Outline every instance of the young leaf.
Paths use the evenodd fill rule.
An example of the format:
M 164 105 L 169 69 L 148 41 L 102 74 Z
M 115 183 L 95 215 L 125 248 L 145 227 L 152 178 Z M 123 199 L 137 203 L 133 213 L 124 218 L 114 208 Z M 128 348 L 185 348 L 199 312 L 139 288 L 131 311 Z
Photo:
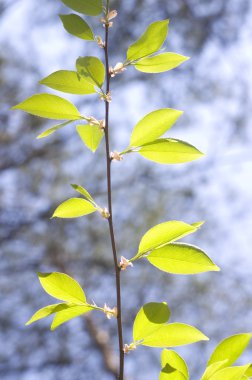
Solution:
M 163 135 L 166 131 L 170 129 L 173 125 L 184 112 L 174 109 L 166 108 L 164 109 L 157 110 L 148 114 L 141 120 L 137 124 L 134 128 L 131 135 L 130 144 L 133 147 L 138 147 L 150 142 L 158 138 Z
M 72 14 L 68 15 L 59 15 L 60 18 L 66 31 L 71 34 L 81 39 L 86 40 L 93 41 L 94 39 L 94 35 L 92 30 L 88 24 L 79 16 L 75 14 Z
M 29 98 L 17 105 L 12 108 L 13 110 L 19 109 L 24 111 L 30 114 L 46 118 L 60 120 L 76 120 L 81 119 L 81 115 L 75 106 L 70 102 L 60 97 L 50 94 L 43 93 L 41 94 L 35 95 Z
M 135 319 L 133 327 L 133 337 L 134 341 L 140 341 L 153 334 L 157 330 L 165 323 L 169 320 L 170 316 L 170 310 L 165 302 L 160 303 L 156 303 L 152 302 L 153 303 L 148 303 L 143 306 L 138 313 Z
M 216 362 L 208 366 L 205 371 L 201 379 L 202 380 L 209 380 L 213 374 L 224 367 L 227 362 L 227 360 L 222 361 Z
M 158 51 L 162 46 L 167 36 L 169 20 L 164 20 L 162 21 L 157 21 L 149 25 L 148 27 L 141 37 L 134 43 L 130 46 L 127 52 L 127 61 L 134 61 L 150 55 Z
M 67 306 L 65 303 L 60 303 L 58 304 L 49 305 L 39 310 L 35 313 L 34 314 L 26 324 L 26 326 L 27 326 L 37 321 L 55 313 L 68 307 Z
M 188 380 L 189 378 L 189 374 L 187 366 L 185 362 L 179 354 L 172 350 L 165 349 L 162 351 L 161 358 L 162 370 L 160 374 L 159 380 Z
M 197 228 L 193 226 L 180 221 L 169 221 L 157 225 L 148 230 L 142 238 L 139 247 L 137 254 L 131 261 L 136 259 L 146 253 L 154 249 L 173 242 L 187 235 L 197 231 Z
M 91 16 L 97 16 L 102 13 L 102 0 L 61 0 L 64 4 L 75 11 L 79 13 L 82 13 Z
M 81 194 L 88 200 L 94 203 L 95 203 L 94 200 L 87 190 L 82 187 L 82 186 L 74 184 L 71 184 L 72 188 Z
M 86 297 L 84 292 L 79 283 L 69 276 L 63 273 L 55 272 L 51 273 L 38 273 L 39 280 L 43 288 L 48 294 L 57 299 L 71 303 L 84 304 L 86 303 Z
M 209 340 L 204 334 L 194 327 L 186 324 L 178 323 L 173 323 L 164 325 L 151 334 L 145 337 L 141 344 L 145 346 L 154 347 L 173 347 L 191 344 L 200 341 L 205 340 Z
M 160 248 L 155 249 L 148 255 L 147 260 L 153 265 L 159 269 L 165 272 L 176 274 L 194 274 L 206 272 L 211 271 L 219 271 L 219 269 L 207 255 L 200 249 L 192 245 L 181 243 L 173 243 Z
M 184 163 L 196 160 L 202 157 L 203 153 L 193 146 L 185 142 L 179 140 L 173 139 L 168 139 L 162 138 L 164 139 L 158 139 L 143 146 L 139 149 L 138 153 L 147 159 L 158 163 L 165 164 L 175 164 Z
M 91 84 L 87 81 L 78 75 L 76 71 L 60 70 L 53 73 L 47 77 L 41 80 L 39 83 L 44 85 L 48 87 L 65 93 L 81 95 L 91 94 L 96 92 L 93 84 Z
M 213 374 L 210 379 L 213 380 L 241 380 L 250 366 L 250 364 L 248 364 L 243 366 L 229 367 L 225 368 L 218 371 Z
M 67 308 L 56 313 L 52 323 L 51 325 L 51 329 L 52 331 L 64 323 L 72 319 L 82 315 L 94 309 L 91 305 L 81 306 L 71 305 L 67 307 Z
M 52 134 L 58 130 L 71 123 L 73 121 L 68 121 L 57 125 L 53 127 L 48 129 L 39 135 L 38 134 L 37 139 L 40 139 L 48 136 Z
M 249 378 L 252 377 L 252 365 L 251 363 L 248 369 L 247 368 L 245 375 L 249 377 Z
M 53 215 L 52 218 L 56 217 L 61 218 L 75 218 L 90 214 L 97 211 L 97 210 L 93 204 L 86 200 L 79 198 L 72 198 L 64 202 L 59 206 L 58 206 Z
M 226 361 L 226 363 L 222 366 L 225 367 L 232 365 L 240 356 L 247 347 L 250 341 L 252 334 L 250 333 L 243 333 L 241 334 L 237 334 L 229 337 L 225 339 L 216 347 L 211 356 L 208 362 L 207 366 L 211 365 L 213 363 L 221 361 Z
M 102 62 L 97 57 L 87 56 L 85 57 L 79 57 L 76 62 L 76 66 L 78 74 L 84 78 L 85 80 L 91 84 L 100 88 L 102 87 L 105 77 L 105 68 Z
M 104 133 L 99 126 L 95 125 L 78 125 L 76 128 L 79 135 L 82 140 L 89 150 L 90 149 L 93 153 L 97 150 L 104 135 Z
M 168 71 L 177 67 L 190 58 L 179 54 L 168 52 L 151 57 L 145 58 L 141 60 L 136 62 L 134 65 L 136 69 L 142 72 L 147 73 L 160 73 Z

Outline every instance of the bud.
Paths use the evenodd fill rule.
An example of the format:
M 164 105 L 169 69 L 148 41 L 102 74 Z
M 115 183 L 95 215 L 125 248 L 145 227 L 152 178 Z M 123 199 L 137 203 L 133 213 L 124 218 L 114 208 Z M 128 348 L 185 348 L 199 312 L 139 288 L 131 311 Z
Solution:
M 137 348 L 135 343 L 131 343 L 130 345 L 126 344 L 124 346 L 123 350 L 125 354 L 127 354 L 131 351 L 135 350 Z
M 110 215 L 109 210 L 108 212 L 107 208 L 102 208 L 104 209 L 100 208 L 99 211 L 102 217 L 106 219 L 109 219 Z
M 99 120 L 99 127 L 103 132 L 105 129 L 105 120 L 103 119 L 104 120 Z
M 90 125 L 100 125 L 100 123 L 97 119 L 92 116 L 88 118 L 88 123 L 89 121 Z
M 110 156 L 111 160 L 122 161 L 123 159 L 123 158 L 120 154 L 119 152 L 115 151 L 113 152 L 111 152 Z
M 121 255 L 121 260 L 119 264 L 120 269 L 123 271 L 127 269 L 127 267 L 133 267 L 133 265 L 129 260 L 122 256 Z
M 112 67 L 111 66 L 109 70 L 111 77 L 115 77 L 116 74 L 119 74 L 126 70 L 126 68 L 125 68 L 123 63 L 121 62 L 120 62 L 116 64 L 114 68 Z
M 101 93 L 100 95 L 100 99 L 105 101 L 109 103 L 112 101 L 112 97 L 110 92 L 106 93 L 108 94 Z
M 110 319 L 113 317 L 117 318 L 118 312 L 117 313 L 117 308 L 115 307 L 112 309 L 105 304 L 104 307 L 104 309 L 103 310 L 107 318 Z
M 118 14 L 116 10 L 113 10 L 109 12 L 107 16 L 107 18 L 109 21 L 115 18 L 115 16 L 116 18 Z
M 105 47 L 105 43 L 100 36 L 96 36 L 95 39 L 97 43 L 100 48 L 104 48 Z

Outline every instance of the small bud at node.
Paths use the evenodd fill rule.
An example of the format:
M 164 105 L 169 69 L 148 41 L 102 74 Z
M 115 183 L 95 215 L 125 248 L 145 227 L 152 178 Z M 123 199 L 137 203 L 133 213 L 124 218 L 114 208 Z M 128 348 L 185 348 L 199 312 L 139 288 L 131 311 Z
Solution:
M 109 12 L 107 16 L 107 18 L 109 21 L 115 18 L 115 16 L 116 18 L 118 14 L 116 10 L 113 10 Z
M 106 219 L 109 219 L 110 215 L 109 210 L 108 212 L 107 208 L 99 208 L 98 211 L 99 211 L 101 216 Z
M 110 319 L 113 317 L 117 318 L 118 313 L 117 311 L 117 307 L 115 307 L 112 309 L 105 304 L 104 307 L 104 309 L 103 310 L 107 318 Z
M 109 92 L 106 94 L 101 93 L 100 95 L 100 99 L 105 101 L 109 103 L 112 101 L 112 97 L 110 92 Z
M 105 43 L 100 36 L 96 36 L 95 39 L 97 43 L 100 48 L 104 48 L 105 47 Z
M 109 68 L 109 70 L 111 77 L 115 77 L 115 75 L 119 74 L 126 70 L 126 68 L 125 68 L 123 63 L 121 62 L 120 62 L 116 64 L 114 68 L 112 67 Z
M 113 152 L 111 152 L 110 156 L 112 160 L 121 161 L 123 160 L 123 158 L 120 154 L 119 152 L 115 151 Z
M 126 344 L 125 343 L 124 348 L 123 350 L 125 354 L 127 354 L 131 351 L 135 350 L 136 348 L 136 344 L 134 343 L 129 344 L 131 345 Z
M 119 264 L 120 269 L 123 271 L 127 269 L 127 267 L 133 267 L 133 265 L 129 260 L 122 256 L 121 255 L 121 260 Z

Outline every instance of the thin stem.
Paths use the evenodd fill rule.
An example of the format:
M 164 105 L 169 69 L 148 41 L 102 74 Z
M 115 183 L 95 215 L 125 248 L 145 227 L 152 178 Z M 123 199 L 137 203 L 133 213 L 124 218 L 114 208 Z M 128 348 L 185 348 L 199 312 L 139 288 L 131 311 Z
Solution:
M 118 263 L 113 223 L 112 204 L 111 172 L 111 160 L 110 155 L 109 132 L 109 102 L 105 101 L 105 131 L 106 151 L 107 173 L 107 184 L 108 206 L 109 213 L 110 215 L 108 219 L 110 235 L 112 250 L 113 254 L 116 283 L 117 310 L 118 311 L 117 320 L 118 339 L 119 343 L 120 363 L 119 367 L 118 380 L 124 380 L 124 353 L 122 320 L 121 299 L 121 292 L 120 269 Z M 106 93 L 108 94 L 110 91 L 110 78 L 109 67 L 108 46 L 108 42 L 109 26 L 105 24 L 105 47 L 104 49 L 105 53 L 106 75 Z

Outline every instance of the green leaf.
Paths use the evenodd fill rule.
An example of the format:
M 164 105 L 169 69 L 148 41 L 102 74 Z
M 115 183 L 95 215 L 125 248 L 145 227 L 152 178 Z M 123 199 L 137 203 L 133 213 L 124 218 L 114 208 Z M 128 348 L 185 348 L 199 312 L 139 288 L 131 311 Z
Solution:
M 38 273 L 39 280 L 43 288 L 48 294 L 57 299 L 68 302 L 73 303 L 81 304 L 86 303 L 86 297 L 84 292 L 79 283 L 69 276 L 63 273 L 54 272 L 52 273 Z
M 154 332 L 146 337 L 141 344 L 145 346 L 154 347 L 172 347 L 186 345 L 194 343 L 200 341 L 205 340 L 209 340 L 204 334 L 194 327 L 186 324 L 178 323 L 170 323 L 172 324 L 163 325 Z
M 26 326 L 27 326 L 37 321 L 55 313 L 68 307 L 67 306 L 65 303 L 61 303 L 57 304 L 49 305 L 37 311 L 30 319 L 26 324 Z
M 145 145 L 140 148 L 138 152 L 140 154 L 147 159 L 158 163 L 165 164 L 175 164 L 184 163 L 196 160 L 202 157 L 203 153 L 193 146 L 183 141 L 175 139 L 158 139 Z
M 102 13 L 102 0 L 62 0 L 63 3 L 70 8 L 79 13 L 82 13 L 91 16 L 96 16 Z
M 134 61 L 139 59 L 150 55 L 158 51 L 162 46 L 167 36 L 169 20 L 165 20 L 161 21 L 157 21 L 149 25 L 141 37 L 134 43 L 130 46 L 127 52 L 127 61 Z
M 210 380 L 241 380 L 246 373 L 250 365 L 251 364 L 248 364 L 243 366 L 229 367 L 225 368 L 218 371 L 211 376 Z
M 150 113 L 137 123 L 137 125 L 135 126 L 131 135 L 130 145 L 133 147 L 138 147 L 150 142 L 151 142 L 164 134 L 168 130 L 169 130 L 178 119 L 184 112 L 175 109 L 165 108 L 166 109 L 161 109 Z
M 135 68 L 140 71 L 146 73 L 160 73 L 168 71 L 177 67 L 190 58 L 179 54 L 168 52 L 151 57 L 145 58 L 139 61 L 134 64 Z
M 89 305 L 83 306 L 70 305 L 65 309 L 58 312 L 56 314 L 51 325 L 51 329 L 52 331 L 64 323 L 72 319 L 82 315 L 94 309 L 93 308 L 93 307 Z
M 64 202 L 59 206 L 58 206 L 53 215 L 52 218 L 56 217 L 61 218 L 75 218 L 90 214 L 97 211 L 93 204 L 86 200 L 79 198 L 72 198 Z
M 78 75 L 76 71 L 60 70 L 53 73 L 47 77 L 41 80 L 39 83 L 44 85 L 48 87 L 65 93 L 81 95 L 91 94 L 96 92 L 93 84 L 91 84 L 87 81 Z
M 96 57 L 88 56 L 84 57 L 79 57 L 76 62 L 76 66 L 78 74 L 84 78 L 87 82 L 100 88 L 102 87 L 105 77 L 105 68 L 101 60 Z
M 187 235 L 197 231 L 197 228 L 189 224 L 179 221 L 169 221 L 157 225 L 148 230 L 142 238 L 139 247 L 137 254 L 131 261 L 154 249 L 173 242 Z
M 48 136 L 52 134 L 58 130 L 71 123 L 73 121 L 68 121 L 57 125 L 53 127 L 48 129 L 39 135 L 38 134 L 37 139 L 40 139 Z
M 207 255 L 200 249 L 192 245 L 181 243 L 173 243 L 157 249 L 155 249 L 148 255 L 147 260 L 153 265 L 164 272 L 176 274 L 194 274 L 206 272 L 211 271 L 219 271 L 219 269 Z
M 75 184 L 71 184 L 72 188 L 81 194 L 88 200 L 95 203 L 94 200 L 87 190 L 82 187 L 82 186 Z
M 90 149 L 93 153 L 97 150 L 104 135 L 104 133 L 99 126 L 95 125 L 78 125 L 76 128 L 79 135 L 82 140 L 89 150 Z
M 243 334 L 239 334 L 233 335 L 225 339 L 216 347 L 211 356 L 208 362 L 208 366 L 212 364 L 213 363 L 223 361 L 228 361 L 222 366 L 225 367 L 232 365 L 240 356 L 247 347 L 250 341 L 251 337 L 251 333 L 241 333 Z
M 76 120 L 81 119 L 81 115 L 75 106 L 70 102 L 60 97 L 50 94 L 43 93 L 41 94 L 35 95 L 29 98 L 17 105 L 11 108 L 15 110 L 19 109 L 24 111 L 30 114 L 45 118 L 61 120 Z
M 165 323 L 169 320 L 170 316 L 170 310 L 165 302 L 160 303 L 156 303 L 152 302 L 153 303 L 148 303 L 143 306 L 138 313 L 135 319 L 133 329 L 133 337 L 134 341 L 140 341 L 151 335 Z
M 205 371 L 201 379 L 202 380 L 209 380 L 213 374 L 217 372 L 219 370 L 223 368 L 227 362 L 227 360 L 222 361 L 216 362 L 208 366 Z
M 160 374 L 159 380 L 188 380 L 189 378 L 189 374 L 187 366 L 184 360 L 175 351 L 166 349 L 162 351 L 161 358 L 162 370 Z
M 85 40 L 94 41 L 94 35 L 92 30 L 88 24 L 79 16 L 75 14 L 71 14 L 69 15 L 59 15 L 60 18 L 66 31 L 71 34 L 81 39 Z
M 245 375 L 249 377 L 249 378 L 252 377 L 252 364 L 250 364 L 250 365 L 245 374 Z

